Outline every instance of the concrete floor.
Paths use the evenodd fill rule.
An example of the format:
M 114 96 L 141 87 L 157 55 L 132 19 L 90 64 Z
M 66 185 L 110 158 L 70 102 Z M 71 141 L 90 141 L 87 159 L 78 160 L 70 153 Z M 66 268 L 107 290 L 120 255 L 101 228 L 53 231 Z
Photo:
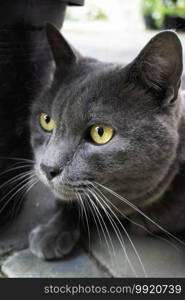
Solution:
M 142 25 L 138 28 L 126 29 L 122 29 L 117 26 L 112 26 L 108 22 L 108 24 L 101 25 L 97 22 L 93 23 L 80 23 L 66 22 L 62 31 L 63 33 L 70 43 L 84 55 L 87 56 L 91 56 L 104 61 L 113 62 L 118 62 L 129 63 L 137 56 L 139 52 L 145 45 L 158 31 L 145 30 Z M 177 33 L 182 43 L 184 50 L 183 60 L 185 66 L 185 33 Z

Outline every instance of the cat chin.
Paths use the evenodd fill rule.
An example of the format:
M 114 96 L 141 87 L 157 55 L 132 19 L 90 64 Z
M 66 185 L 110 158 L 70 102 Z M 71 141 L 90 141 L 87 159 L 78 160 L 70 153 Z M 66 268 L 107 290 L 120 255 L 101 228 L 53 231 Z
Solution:
M 63 191 L 62 189 L 58 190 L 56 189 L 52 189 L 52 191 L 55 197 L 60 200 L 67 201 L 74 200 L 76 198 L 75 193 L 71 191 L 70 193 L 70 191 L 68 192 Z
M 82 197 L 83 193 L 82 191 L 77 191 L 79 192 L 72 190 L 66 190 L 61 188 L 60 190 L 55 190 L 54 188 L 53 192 L 54 194 L 57 198 L 57 199 L 65 201 L 71 201 L 75 200 L 77 201 L 79 197 L 78 195 L 77 197 L 77 193 L 79 196 L 79 193 Z

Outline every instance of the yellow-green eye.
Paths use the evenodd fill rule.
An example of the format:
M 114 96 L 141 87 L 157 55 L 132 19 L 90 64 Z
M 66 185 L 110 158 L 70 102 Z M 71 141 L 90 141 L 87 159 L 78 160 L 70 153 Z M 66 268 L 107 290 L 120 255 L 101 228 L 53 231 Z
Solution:
M 113 136 L 114 132 L 114 130 L 113 128 L 109 126 L 99 125 L 93 125 L 90 129 L 90 135 L 93 141 L 97 144 L 101 145 L 105 144 L 110 141 Z
M 55 124 L 54 120 L 47 114 L 45 113 L 41 113 L 40 116 L 40 124 L 42 128 L 46 131 L 50 132 L 54 130 Z

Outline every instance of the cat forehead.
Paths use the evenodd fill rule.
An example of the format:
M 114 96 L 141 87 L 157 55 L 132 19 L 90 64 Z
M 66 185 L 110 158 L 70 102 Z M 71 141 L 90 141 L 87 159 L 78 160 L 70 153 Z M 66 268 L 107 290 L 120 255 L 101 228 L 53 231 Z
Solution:
M 58 83 L 58 87 L 62 93 L 66 93 L 75 94 L 84 92 L 89 93 L 93 93 L 111 91 L 114 87 L 117 82 L 117 89 L 119 88 L 118 83 L 124 80 L 124 78 L 127 73 L 127 69 L 121 65 L 110 63 L 105 63 L 94 60 L 89 62 L 88 60 L 75 65 L 66 72 L 59 75 Z
M 128 66 L 124 67 L 123 65 L 102 63 L 95 61 L 88 63 L 82 63 L 70 70 L 66 73 L 60 74 L 54 80 L 53 85 L 46 96 L 42 99 L 41 104 L 45 107 L 48 112 L 52 112 L 55 116 L 60 115 L 72 115 L 79 114 L 94 115 L 108 115 L 114 112 L 125 111 L 129 108 L 127 106 L 132 102 L 132 108 L 138 104 L 134 101 L 138 97 L 143 98 L 143 92 L 137 85 L 130 82 L 127 77 L 128 73 Z M 139 106 L 142 106 L 141 102 Z
M 115 101 L 112 100 L 119 99 L 121 93 L 126 91 L 126 86 L 124 83 L 127 73 L 123 71 L 123 66 L 112 64 L 104 64 L 99 62 L 94 64 L 85 66 L 82 64 L 81 68 L 77 68 L 71 71 L 66 78 L 62 77 L 58 84 L 58 92 L 56 98 L 56 102 L 60 105 L 64 106 L 70 102 L 71 107 L 81 103 L 81 105 L 93 104 L 104 105 L 114 105 Z

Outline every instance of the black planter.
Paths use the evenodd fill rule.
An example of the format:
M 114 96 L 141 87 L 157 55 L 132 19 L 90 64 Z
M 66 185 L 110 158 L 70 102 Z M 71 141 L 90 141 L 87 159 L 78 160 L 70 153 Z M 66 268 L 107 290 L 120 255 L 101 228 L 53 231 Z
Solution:
M 175 29 L 179 31 L 185 31 L 185 18 L 177 17 L 170 16 L 166 16 L 164 20 L 163 27 L 165 29 Z
M 1 121 L 0 132 L 0 173 L 10 168 L 14 164 L 18 162 L 12 157 L 17 157 L 27 159 L 31 158 L 28 126 L 30 106 L 33 100 L 42 90 L 47 84 L 52 70 L 53 61 L 50 49 L 46 38 L 45 27 L 45 23 L 49 22 L 61 29 L 64 19 L 65 10 L 67 4 L 82 4 L 82 0 L 1 0 L 0 7 L 0 117 Z M 0 224 L 7 222 L 7 218 L 14 215 L 18 202 L 17 194 L 13 195 L 16 191 L 15 185 L 11 184 L 0 188 Z M 8 172 L 2 176 L 0 174 L 0 186 L 13 177 L 17 176 L 28 169 L 24 168 L 13 172 Z M 20 180 L 15 183 L 20 185 Z
M 145 15 L 143 16 L 146 28 L 149 29 L 155 30 L 158 29 L 158 28 L 155 23 L 155 19 L 151 16 L 149 15 Z

